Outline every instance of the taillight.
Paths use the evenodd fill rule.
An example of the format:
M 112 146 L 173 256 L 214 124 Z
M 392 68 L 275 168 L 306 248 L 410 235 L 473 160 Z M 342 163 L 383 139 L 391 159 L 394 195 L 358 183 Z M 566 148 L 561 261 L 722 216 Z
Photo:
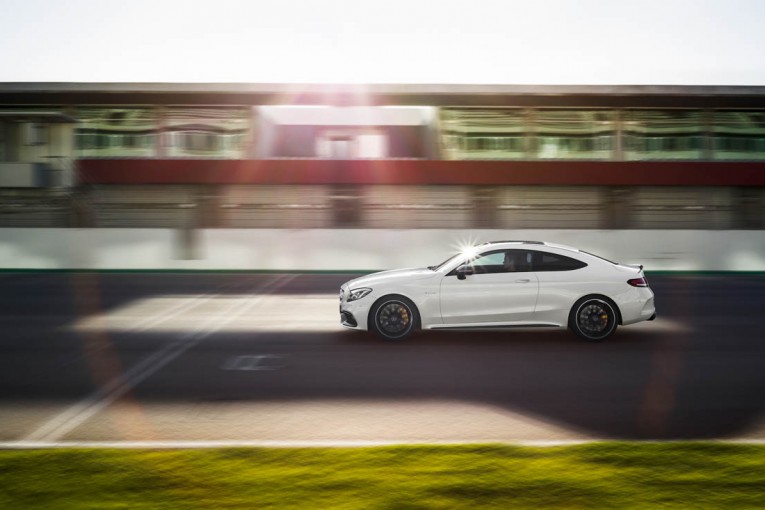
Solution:
M 640 277 L 642 278 L 637 278 L 628 280 L 627 283 L 632 286 L 635 287 L 648 287 L 648 283 L 644 277 Z

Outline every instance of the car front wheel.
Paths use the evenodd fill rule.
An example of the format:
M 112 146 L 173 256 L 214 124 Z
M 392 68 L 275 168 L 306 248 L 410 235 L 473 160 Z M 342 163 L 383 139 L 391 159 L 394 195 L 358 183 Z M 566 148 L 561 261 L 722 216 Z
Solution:
M 611 336 L 617 328 L 618 318 L 615 305 L 603 298 L 597 297 L 588 297 L 580 300 L 574 305 L 571 311 L 569 319 L 569 326 L 575 334 L 589 341 L 601 341 Z
M 419 322 L 419 316 L 416 306 L 408 299 L 402 296 L 385 296 L 379 300 L 373 305 L 371 314 L 370 327 L 376 334 L 385 339 L 390 340 L 400 340 L 409 337 L 416 329 Z

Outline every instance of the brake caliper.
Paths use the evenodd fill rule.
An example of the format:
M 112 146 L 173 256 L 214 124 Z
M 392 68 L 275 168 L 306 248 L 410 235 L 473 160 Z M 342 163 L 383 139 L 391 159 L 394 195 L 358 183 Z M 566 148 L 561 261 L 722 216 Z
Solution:
M 409 315 L 407 310 L 405 307 L 401 306 L 400 308 L 399 306 L 399 312 L 402 319 L 402 321 L 405 325 L 408 324 L 409 320 Z

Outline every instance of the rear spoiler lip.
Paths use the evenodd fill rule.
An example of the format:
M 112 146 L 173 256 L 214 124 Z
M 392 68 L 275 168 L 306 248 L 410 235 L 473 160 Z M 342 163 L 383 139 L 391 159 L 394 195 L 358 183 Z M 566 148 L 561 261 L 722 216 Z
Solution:
M 644 267 L 642 264 L 628 264 L 620 263 L 616 265 L 618 265 L 635 269 L 637 269 L 640 271 L 642 271 Z

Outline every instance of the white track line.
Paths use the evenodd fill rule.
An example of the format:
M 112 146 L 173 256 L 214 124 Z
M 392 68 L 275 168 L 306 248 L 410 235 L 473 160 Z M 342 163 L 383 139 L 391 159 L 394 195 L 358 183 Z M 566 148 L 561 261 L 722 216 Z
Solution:
M 610 443 L 632 443 L 637 445 L 650 444 L 685 444 L 694 443 L 737 445 L 765 445 L 765 439 L 711 439 L 701 440 L 691 439 L 669 440 L 635 440 L 631 441 L 614 439 L 570 440 L 533 440 L 511 441 L 470 439 L 463 441 L 456 440 L 442 441 L 435 441 L 367 440 L 318 440 L 280 441 L 276 440 L 246 441 L 20 441 L 0 442 L 0 449 L 86 448 L 131 449 L 199 449 L 244 447 L 261 448 L 338 448 L 392 446 L 438 446 L 461 445 L 496 445 L 542 447 L 552 447 Z
M 253 291 L 259 293 L 249 300 L 242 302 L 237 302 L 231 307 L 193 331 L 183 335 L 177 340 L 157 351 L 129 370 L 86 398 L 47 421 L 20 441 L 21 443 L 42 442 L 55 442 L 127 393 L 131 389 L 212 334 L 219 330 L 239 315 L 257 304 L 266 294 L 284 286 L 294 279 L 297 275 L 281 275 Z

